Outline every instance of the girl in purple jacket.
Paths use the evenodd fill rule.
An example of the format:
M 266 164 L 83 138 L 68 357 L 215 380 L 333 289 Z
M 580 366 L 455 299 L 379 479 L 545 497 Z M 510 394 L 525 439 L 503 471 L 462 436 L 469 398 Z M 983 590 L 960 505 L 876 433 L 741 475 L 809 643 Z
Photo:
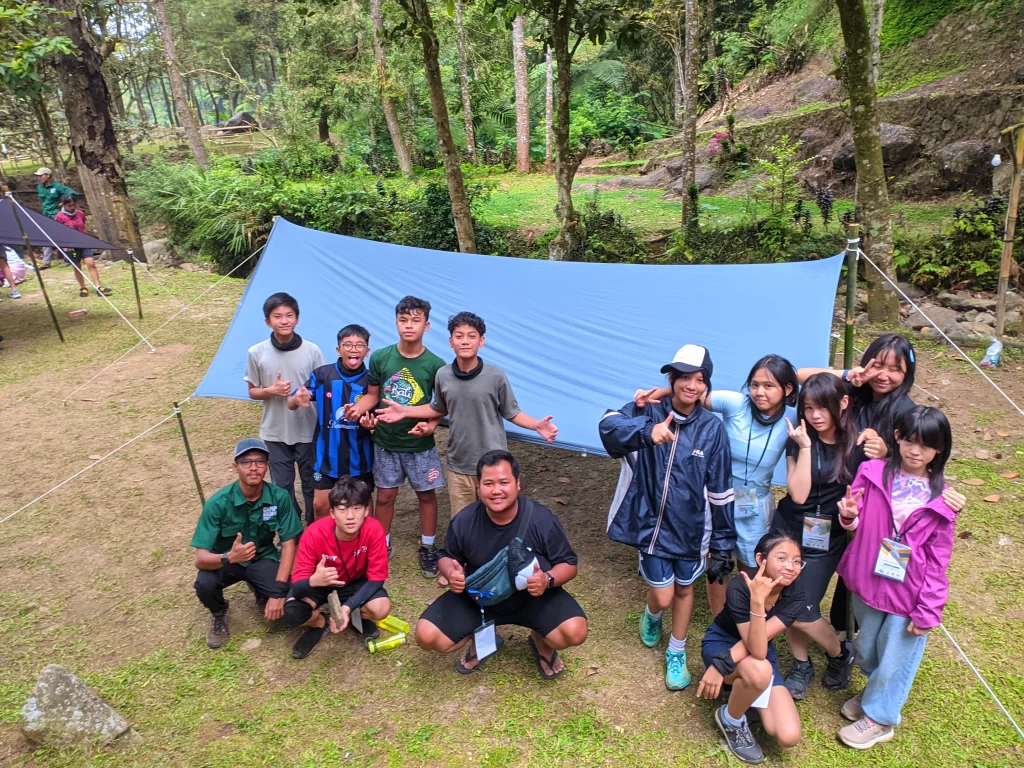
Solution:
M 837 569 L 851 591 L 860 630 L 856 640 L 857 662 L 869 680 L 863 694 L 845 702 L 840 714 L 852 722 L 838 731 L 841 742 L 860 750 L 891 740 L 924 653 L 927 633 L 939 624 L 948 596 L 947 570 L 952 552 L 956 512 L 943 500 L 943 470 L 951 451 L 951 429 L 947 419 L 937 408 L 918 406 L 899 415 L 894 423 L 895 452 L 886 460 L 871 460 L 862 464 L 847 495 L 839 502 L 840 524 L 855 533 Z

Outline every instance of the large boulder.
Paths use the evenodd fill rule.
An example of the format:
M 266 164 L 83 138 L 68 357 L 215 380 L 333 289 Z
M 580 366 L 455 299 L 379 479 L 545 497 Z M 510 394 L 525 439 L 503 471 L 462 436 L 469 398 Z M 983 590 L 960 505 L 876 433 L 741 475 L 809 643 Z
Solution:
M 831 139 L 822 131 L 813 127 L 809 127 L 802 132 L 799 137 L 800 145 L 798 150 L 798 154 L 801 159 L 813 158 L 819 154 L 831 143 Z
M 82 746 L 133 745 L 141 742 L 141 737 L 120 714 L 101 699 L 76 676 L 60 665 L 50 664 L 42 671 L 30 696 L 21 711 L 21 729 L 26 738 L 35 743 L 56 748 Z
M 170 244 L 167 238 L 156 239 L 143 244 L 143 248 L 146 255 L 146 260 L 149 265 L 171 267 L 178 266 L 183 260 L 178 255 Z
M 794 87 L 793 96 L 794 101 L 799 104 L 809 104 L 828 100 L 837 87 L 838 83 L 833 77 L 823 74 L 817 74 L 802 81 Z
M 695 171 L 695 183 L 701 192 L 715 187 L 722 182 L 722 176 L 721 172 L 717 167 L 710 165 L 698 165 Z M 667 191 L 665 197 L 666 199 L 678 197 L 682 196 L 684 192 L 681 178 L 677 178 L 672 182 Z
M 941 148 L 934 154 L 947 190 L 973 190 L 981 192 L 987 191 L 992 183 L 991 151 L 984 141 L 977 140 L 965 140 L 952 143 Z
M 920 149 L 920 142 L 916 131 L 906 126 L 888 123 L 881 123 L 879 132 L 882 148 L 883 162 L 886 167 L 892 167 L 908 161 L 917 155 Z M 823 153 L 832 158 L 834 170 L 842 172 L 852 172 L 856 170 L 854 144 L 851 133 L 846 133 Z
M 926 313 L 940 330 L 947 332 L 958 324 L 959 313 L 949 308 L 934 306 L 926 306 L 922 307 L 923 313 L 915 311 L 900 323 L 902 327 L 917 330 L 931 326 L 930 321 L 924 317 Z
M 602 190 L 633 189 L 659 189 L 668 187 L 674 179 L 667 168 L 662 167 L 650 173 L 640 176 L 626 176 L 609 179 L 598 183 L 598 188 Z
M 255 126 L 258 124 L 255 117 L 246 111 L 240 110 L 223 123 L 221 127 L 230 128 L 235 128 L 243 126 Z
M 971 310 L 986 311 L 990 312 L 996 309 L 996 298 L 979 298 L 971 296 L 967 291 L 958 291 L 954 293 L 946 291 L 941 293 L 936 297 L 938 302 L 945 307 L 964 312 Z M 1009 291 L 1008 293 L 1008 305 L 1009 303 Z

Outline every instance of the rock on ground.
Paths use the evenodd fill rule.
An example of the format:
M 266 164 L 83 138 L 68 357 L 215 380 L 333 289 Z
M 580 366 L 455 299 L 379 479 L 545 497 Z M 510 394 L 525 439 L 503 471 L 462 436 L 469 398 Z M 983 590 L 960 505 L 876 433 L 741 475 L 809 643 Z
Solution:
M 131 745 L 141 743 L 141 737 L 120 714 L 101 699 L 76 676 L 60 665 L 52 664 L 44 668 L 21 712 L 23 733 L 30 741 L 47 746 L 58 747 L 122 744 Z
M 147 264 L 154 266 L 165 266 L 170 267 L 179 265 L 183 260 L 177 254 L 166 238 L 162 238 L 144 243 L 143 246 L 146 256 Z
M 958 325 L 959 314 L 955 311 L 946 307 L 924 306 L 923 310 L 942 331 L 946 332 Z M 922 313 L 915 311 L 900 323 L 902 327 L 918 330 L 932 326 Z

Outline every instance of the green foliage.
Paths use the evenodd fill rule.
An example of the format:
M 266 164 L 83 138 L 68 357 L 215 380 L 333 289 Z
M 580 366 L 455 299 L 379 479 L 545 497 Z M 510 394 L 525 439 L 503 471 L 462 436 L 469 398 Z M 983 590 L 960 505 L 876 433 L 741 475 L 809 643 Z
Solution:
M 67 37 L 53 34 L 55 24 L 49 14 L 57 12 L 53 9 L 36 2 L 17 2 L 10 6 L 0 6 L 0 39 L 3 43 L 0 47 L 0 84 L 8 88 L 16 95 L 29 98 L 38 96 L 42 91 L 41 68 L 46 57 L 56 54 L 70 53 L 73 49 L 72 41 Z
M 639 94 L 627 95 L 609 89 L 602 98 L 585 100 L 573 111 L 570 126 L 571 135 L 577 123 L 582 123 L 587 128 L 577 128 L 577 136 L 587 135 L 587 129 L 593 126 L 592 131 L 589 135 L 593 139 L 601 139 L 616 148 L 624 148 L 647 133 L 646 110 L 638 101 Z
M 950 13 L 969 8 L 973 5 L 972 0 L 887 0 L 885 8 L 881 38 L 881 45 L 884 50 L 904 45 L 925 35 L 929 30 Z
M 646 263 L 651 256 L 651 251 L 638 232 L 629 226 L 620 214 L 611 209 L 600 206 L 598 190 L 596 186 L 592 195 L 580 210 L 579 239 L 577 246 L 570 254 L 569 260 L 589 262 Z M 553 231 L 538 239 L 536 245 L 538 250 L 546 253 L 548 244 L 554 235 Z
M 714 228 L 706 226 L 694 231 L 677 231 L 672 234 L 665 255 L 664 263 L 727 264 L 774 263 L 788 261 L 803 261 L 824 258 L 834 255 L 838 248 L 835 234 L 796 230 L 775 219 L 765 219 L 731 228 Z
M 779 143 L 767 148 L 770 157 L 758 159 L 755 169 L 758 173 L 766 175 L 764 179 L 754 187 L 754 198 L 760 202 L 767 203 L 769 207 L 769 218 L 784 220 L 790 215 L 790 207 L 796 199 L 800 188 L 797 172 L 808 162 L 795 159 L 800 142 L 790 142 L 789 137 L 784 135 L 780 138 Z

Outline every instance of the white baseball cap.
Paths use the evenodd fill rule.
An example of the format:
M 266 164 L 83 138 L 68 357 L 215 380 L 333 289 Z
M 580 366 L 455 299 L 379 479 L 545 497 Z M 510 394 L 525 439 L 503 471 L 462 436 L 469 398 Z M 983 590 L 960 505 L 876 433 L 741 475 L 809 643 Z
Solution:
M 36 176 L 48 175 L 52 175 L 52 170 L 47 167 L 41 167 L 36 171 L 32 174 Z
M 683 373 L 689 373 L 703 371 L 709 380 L 713 371 L 713 365 L 708 350 L 701 346 L 693 344 L 686 344 L 678 350 L 671 363 L 664 365 L 661 369 L 662 373 L 678 372 Z

